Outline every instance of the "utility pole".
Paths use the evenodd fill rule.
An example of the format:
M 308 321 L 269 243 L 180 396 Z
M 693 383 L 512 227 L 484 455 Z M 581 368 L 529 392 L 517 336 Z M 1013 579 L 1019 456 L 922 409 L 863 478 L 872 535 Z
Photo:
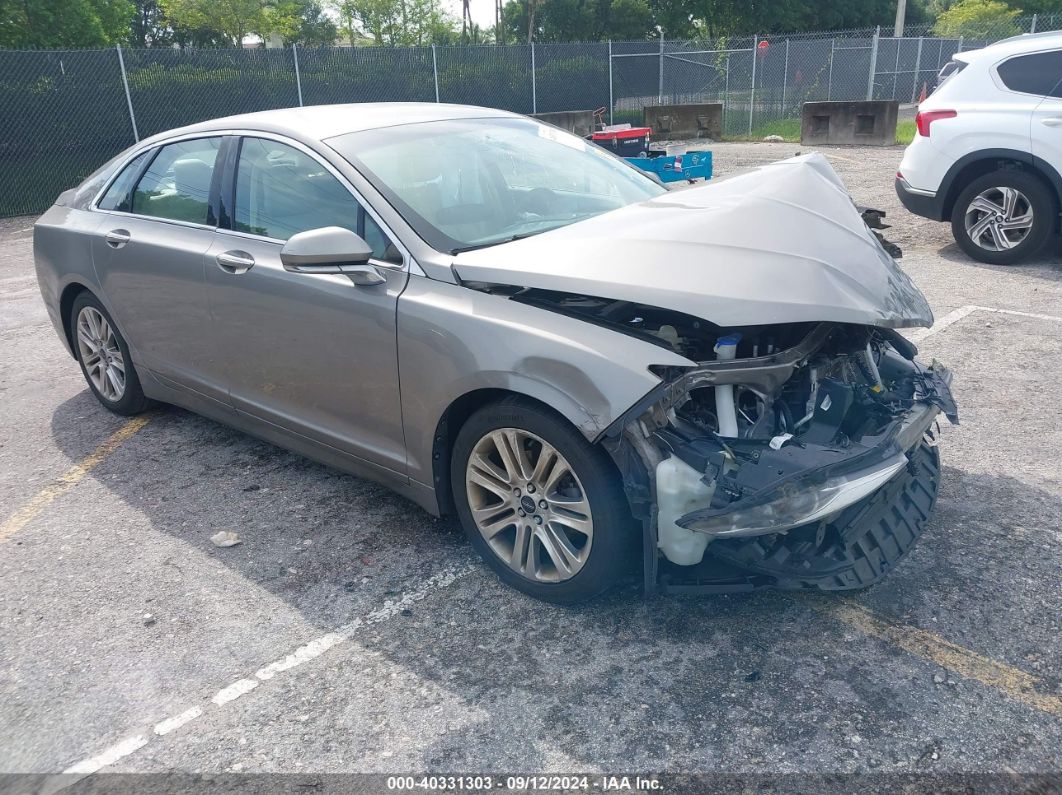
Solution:
M 897 0 L 897 7 L 895 19 L 894 34 L 894 38 L 902 38 L 904 35 L 905 22 L 906 4 L 906 0 Z

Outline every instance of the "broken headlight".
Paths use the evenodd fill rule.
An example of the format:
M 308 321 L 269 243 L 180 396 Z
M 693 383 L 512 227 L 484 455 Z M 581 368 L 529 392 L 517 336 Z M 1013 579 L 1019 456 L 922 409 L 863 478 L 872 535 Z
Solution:
M 788 481 L 774 488 L 755 504 L 730 510 L 704 509 L 689 513 L 677 520 L 677 524 L 685 528 L 720 538 L 758 535 L 783 531 L 809 523 L 838 512 L 871 494 L 904 468 L 907 462 L 905 454 L 898 454 L 873 467 L 849 473 L 830 476 L 821 484 L 800 483 L 799 479 Z

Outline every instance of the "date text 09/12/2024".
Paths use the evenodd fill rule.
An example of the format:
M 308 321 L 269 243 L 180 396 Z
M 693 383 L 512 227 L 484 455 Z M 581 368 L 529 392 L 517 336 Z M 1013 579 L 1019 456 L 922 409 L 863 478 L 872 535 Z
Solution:
M 604 792 L 661 791 L 664 783 L 655 778 L 621 775 L 575 776 L 551 775 L 513 775 L 503 776 L 479 775 L 463 776 L 459 775 L 417 776 L 388 776 L 387 789 L 393 791 L 486 791 L 495 790 L 523 792 L 530 791 L 600 791 Z

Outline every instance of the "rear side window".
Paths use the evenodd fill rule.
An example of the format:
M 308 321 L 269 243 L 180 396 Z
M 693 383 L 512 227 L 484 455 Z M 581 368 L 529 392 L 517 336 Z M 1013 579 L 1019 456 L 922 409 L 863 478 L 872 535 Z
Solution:
M 164 219 L 212 225 L 209 209 L 210 187 L 221 138 L 204 138 L 178 142 L 163 146 L 136 186 L 132 200 L 132 212 Z
M 934 90 L 939 89 L 947 80 L 960 72 L 967 66 L 966 62 L 955 60 L 950 60 L 943 66 L 938 74 L 936 83 Z
M 1018 56 L 1010 59 L 997 66 L 997 71 L 1002 82 L 1007 88 L 1018 92 L 1042 96 L 1062 97 L 1060 86 L 1062 82 L 1062 50 Z
M 128 212 L 130 210 L 132 185 L 149 155 L 150 151 L 139 155 L 129 163 L 112 183 L 98 203 L 99 209 Z

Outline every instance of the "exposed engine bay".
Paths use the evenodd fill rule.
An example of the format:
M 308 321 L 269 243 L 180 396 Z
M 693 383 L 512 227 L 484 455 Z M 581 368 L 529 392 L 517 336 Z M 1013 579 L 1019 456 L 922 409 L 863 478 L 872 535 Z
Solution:
M 677 312 L 621 301 L 528 289 L 512 290 L 510 299 L 575 316 L 668 348 L 699 365 L 661 370 L 662 383 L 607 430 L 605 443 L 621 468 L 635 510 L 640 502 L 655 550 L 672 571 L 701 566 L 718 552 L 747 553 L 750 542 L 784 539 L 783 546 L 806 535 L 811 526 L 821 547 L 831 522 L 891 482 L 912 475 L 918 462 L 936 453 L 923 449 L 938 412 L 957 423 L 957 410 L 949 388 L 950 374 L 937 363 L 927 368 L 914 359 L 918 349 L 893 329 L 837 323 L 803 323 L 725 328 Z M 778 587 L 803 587 L 801 580 L 775 577 L 769 584 Z M 730 584 L 736 579 L 731 565 L 721 580 Z M 743 581 L 750 579 L 742 558 Z

